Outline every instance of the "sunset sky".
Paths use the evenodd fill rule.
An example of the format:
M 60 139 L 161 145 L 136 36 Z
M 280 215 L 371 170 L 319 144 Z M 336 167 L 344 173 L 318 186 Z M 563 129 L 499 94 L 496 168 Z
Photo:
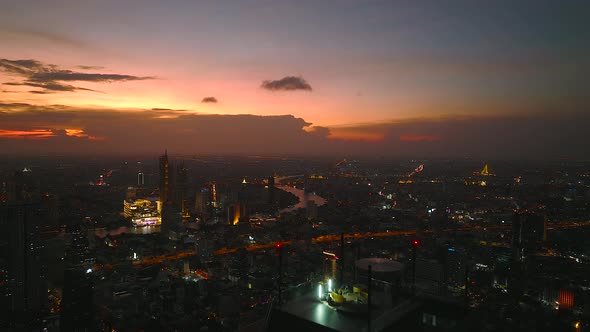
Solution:
M 106 153 L 110 151 L 152 153 L 164 148 L 181 153 L 219 152 L 294 153 L 312 152 L 401 154 L 508 155 L 552 153 L 559 157 L 588 158 L 589 90 L 585 80 L 590 72 L 590 1 L 363 1 L 359 0 L 239 1 L 73 1 L 0 1 L 0 148 L 6 152 Z

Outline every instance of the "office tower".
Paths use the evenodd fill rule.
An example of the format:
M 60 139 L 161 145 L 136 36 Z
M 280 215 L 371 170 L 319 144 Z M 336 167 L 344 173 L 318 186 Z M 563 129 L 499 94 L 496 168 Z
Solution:
M 91 268 L 94 263 L 94 258 L 91 253 L 90 250 L 88 238 L 88 231 L 86 226 L 80 222 L 71 227 L 70 235 L 71 234 L 70 243 L 66 252 L 66 264 L 69 266 L 78 268 L 85 271 L 90 268 Z
M 160 179 L 159 184 L 159 193 L 160 211 L 164 203 L 170 200 L 171 190 L 172 186 L 172 182 L 170 169 L 170 165 L 166 151 L 164 155 L 159 158 L 159 171 L 160 171 L 159 175 Z
M 525 256 L 535 251 L 540 248 L 542 244 L 546 239 L 546 219 L 544 215 L 529 213 L 515 213 L 513 217 L 512 226 L 512 242 L 513 254 L 517 260 L 523 260 Z
M 510 267 L 510 273 L 508 285 L 508 290 L 510 294 L 518 298 L 523 294 L 526 287 L 527 275 L 526 263 L 524 264 L 525 258 L 531 254 L 533 254 L 541 247 L 543 242 L 546 238 L 546 234 L 545 215 L 530 213 L 521 213 L 517 212 L 513 215 L 512 226 L 512 257 Z
M 445 266 L 446 280 L 449 286 L 456 287 L 460 287 L 465 285 L 466 271 L 467 264 L 466 263 L 466 256 L 463 250 L 453 247 L 449 247 L 446 249 L 445 262 Z
M 187 191 L 188 193 L 188 169 L 184 167 L 184 164 L 182 164 L 177 167 L 176 172 L 176 180 L 175 187 L 174 200 L 180 208 L 183 216 L 188 216 Z
M 201 189 L 196 192 L 195 197 L 195 211 L 198 215 L 202 215 L 206 213 L 210 196 L 209 190 L 205 189 Z
M 137 185 L 139 186 L 143 186 L 145 183 L 145 177 L 144 173 L 140 171 L 137 175 Z

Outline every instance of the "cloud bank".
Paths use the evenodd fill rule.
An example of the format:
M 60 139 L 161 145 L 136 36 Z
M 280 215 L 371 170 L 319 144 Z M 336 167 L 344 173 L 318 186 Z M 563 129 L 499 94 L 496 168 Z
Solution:
M 495 158 L 555 158 L 590 159 L 590 151 L 587 147 L 590 135 L 586 128 L 590 125 L 590 114 L 567 114 L 539 116 L 497 117 L 471 117 L 436 119 L 423 119 L 334 128 L 318 127 L 292 115 L 270 116 L 241 115 L 196 114 L 183 110 L 155 109 L 135 111 L 126 111 L 115 109 L 91 109 L 62 106 L 37 106 L 24 103 L 0 104 L 0 152 L 16 154 L 96 154 L 100 155 L 123 154 L 153 154 L 166 148 L 177 153 L 256 154 L 330 156 L 448 158 L 454 157 Z

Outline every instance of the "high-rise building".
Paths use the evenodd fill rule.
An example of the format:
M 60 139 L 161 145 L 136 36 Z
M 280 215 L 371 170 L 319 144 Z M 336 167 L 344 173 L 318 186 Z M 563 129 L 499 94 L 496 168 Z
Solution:
M 187 200 L 188 184 L 188 169 L 184 167 L 184 164 L 180 164 L 176 170 L 176 180 L 175 187 L 174 200 L 180 208 L 183 216 L 188 216 L 188 204 Z
M 233 224 L 237 224 L 239 222 L 248 222 L 250 217 L 249 210 L 249 201 L 248 184 L 245 178 L 242 182 L 241 188 L 238 193 L 237 198 L 238 202 L 235 206 L 234 216 L 237 216 L 237 222 L 235 220 Z
M 85 271 L 89 268 L 91 268 L 95 260 L 90 251 L 88 236 L 88 228 L 82 223 L 77 223 L 71 227 L 70 235 L 71 234 L 70 243 L 66 252 L 66 264 L 70 266 L 78 268 Z
M 5 274 L 8 284 L 5 288 L 7 299 L 6 303 L 8 307 L 2 309 L 9 319 L 15 323 L 29 322 L 40 315 L 45 308 L 47 293 L 44 262 L 42 258 L 44 254 L 44 245 L 40 238 L 39 229 L 41 221 L 47 219 L 47 213 L 40 203 L 26 203 L 13 203 L 0 206 L 0 227 L 3 231 L 1 236 L 0 244 L 3 248 L 0 248 L 1 260 L 5 262 Z
M 195 211 L 198 215 L 202 215 L 206 213 L 207 211 L 208 204 L 210 199 L 210 195 L 209 190 L 205 189 L 201 189 L 196 192 L 195 197 Z
M 160 205 L 159 206 L 161 211 L 163 204 L 169 200 L 170 200 L 171 191 L 172 187 L 172 181 L 170 169 L 170 165 L 166 151 L 164 155 L 159 158 L 159 168 L 160 172 L 159 175 L 160 179 L 159 184 L 159 201 Z
M 515 213 L 512 222 L 512 248 L 516 260 L 523 260 L 524 256 L 540 248 L 542 244 L 546 239 L 546 219 L 544 215 L 529 213 Z
M 211 186 L 211 205 L 215 208 L 217 208 L 219 204 L 218 202 L 217 187 L 216 183 L 212 181 Z
M 268 179 L 268 189 L 267 187 L 268 195 L 268 202 L 266 202 L 270 205 L 274 205 L 276 204 L 275 189 L 275 180 L 274 176 L 270 176 Z
M 139 186 L 143 186 L 145 183 L 145 177 L 144 173 L 140 171 L 137 175 L 137 185 Z
M 467 264 L 466 259 L 467 258 L 463 250 L 453 247 L 449 247 L 446 249 L 445 262 L 445 266 L 446 280 L 449 285 L 453 287 L 460 287 L 465 285 Z

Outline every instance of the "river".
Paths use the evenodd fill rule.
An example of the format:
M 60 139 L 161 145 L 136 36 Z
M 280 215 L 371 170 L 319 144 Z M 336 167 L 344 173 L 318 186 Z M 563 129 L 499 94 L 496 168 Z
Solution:
M 291 207 L 280 210 L 279 213 L 285 213 L 292 212 L 298 209 L 302 209 L 306 208 L 308 201 L 313 201 L 318 206 L 324 205 L 326 203 L 326 199 L 316 195 L 313 193 L 309 193 L 305 194 L 304 190 L 296 188 L 291 186 L 281 185 L 275 185 L 276 188 L 290 193 L 298 197 L 299 201 L 298 203 Z
M 142 235 L 156 233 L 160 233 L 160 226 L 154 226 L 132 227 L 122 226 L 115 229 L 108 230 L 104 228 L 98 228 L 93 230 L 95 235 L 100 238 L 103 238 L 107 236 L 115 236 L 120 235 L 125 233 Z

